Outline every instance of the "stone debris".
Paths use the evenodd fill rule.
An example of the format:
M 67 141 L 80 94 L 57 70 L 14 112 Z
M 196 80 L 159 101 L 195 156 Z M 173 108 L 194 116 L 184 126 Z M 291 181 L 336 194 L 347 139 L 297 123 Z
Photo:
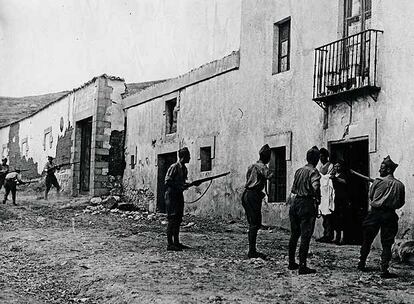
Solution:
M 92 197 L 90 201 L 91 205 L 97 205 L 101 203 L 102 202 L 102 198 L 98 197 Z

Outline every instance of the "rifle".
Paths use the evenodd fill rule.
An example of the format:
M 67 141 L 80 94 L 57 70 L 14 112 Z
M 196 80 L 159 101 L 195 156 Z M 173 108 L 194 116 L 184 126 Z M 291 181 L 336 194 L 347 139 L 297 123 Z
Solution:
M 366 176 L 362 174 L 351 169 L 349 169 L 349 171 L 350 173 L 355 175 L 361 178 L 367 180 L 365 181 L 371 182 L 371 183 L 375 181 L 376 180 L 368 176 Z M 379 179 L 381 178 L 376 178 Z
M 226 176 L 231 173 L 229 172 L 224 172 L 226 173 L 217 174 L 219 175 L 214 175 L 209 177 L 203 178 L 196 180 L 195 180 L 188 184 L 188 187 L 194 186 L 196 184 L 200 184 L 204 182 L 216 179 L 222 177 Z
M 78 161 L 76 162 L 72 162 L 62 163 L 58 165 L 55 165 L 48 169 L 47 171 L 54 169 L 60 168 L 60 167 L 74 164 L 79 163 L 81 162 Z

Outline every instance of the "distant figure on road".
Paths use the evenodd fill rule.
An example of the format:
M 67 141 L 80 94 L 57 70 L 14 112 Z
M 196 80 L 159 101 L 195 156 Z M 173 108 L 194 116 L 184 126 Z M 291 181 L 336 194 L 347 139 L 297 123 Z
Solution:
M 320 159 L 321 165 L 318 170 L 321 176 L 320 185 L 321 183 L 321 202 L 319 206 L 319 210 L 323 220 L 323 236 L 316 240 L 317 242 L 332 243 L 334 236 L 334 220 L 333 216 L 334 206 L 334 202 L 335 194 L 331 177 L 331 173 L 333 172 L 334 166 L 329 159 L 329 153 L 327 149 L 321 147 L 320 152 Z
M 382 246 L 381 265 L 381 278 L 394 278 L 398 275 L 389 272 L 389 263 L 391 259 L 392 253 L 391 249 L 398 231 L 398 217 L 394 210 L 401 208 L 405 203 L 405 187 L 403 183 L 395 178 L 393 174 L 398 165 L 391 160 L 389 155 L 383 161 L 380 166 L 379 172 L 382 179 L 376 179 L 371 186 L 369 192 L 369 196 L 371 209 L 363 223 L 363 240 L 360 252 L 360 260 L 358 264 L 358 269 L 362 271 L 366 271 L 366 260 L 373 242 L 380 229 L 381 231 L 381 242 Z
M 53 161 L 54 158 L 52 156 L 48 156 L 48 161 L 46 164 L 44 168 L 44 172 L 46 172 L 46 177 L 45 181 L 46 187 L 44 197 L 45 200 L 49 199 L 48 198 L 48 194 L 52 185 L 56 188 L 58 195 L 61 188 L 59 184 L 55 175 L 56 170 L 59 170 L 59 166 L 56 165 Z
M 16 188 L 17 184 L 25 184 L 25 182 L 21 180 L 20 170 L 16 169 L 15 171 L 11 172 L 6 175 L 4 184 L 5 188 L 5 193 L 3 203 L 4 205 L 8 199 L 8 196 L 11 191 L 12 194 L 12 199 L 13 205 L 17 205 L 16 202 Z
M 256 246 L 257 234 L 262 224 L 262 215 L 261 211 L 262 205 L 262 201 L 266 194 L 263 191 L 266 186 L 267 180 L 271 178 L 273 174 L 266 165 L 270 162 L 271 152 L 270 147 L 266 144 L 259 150 L 259 160 L 255 163 L 249 166 L 247 171 L 245 189 L 242 195 L 242 205 L 245 210 L 246 215 L 249 226 L 248 237 L 249 245 L 248 258 L 259 258 L 266 259 L 266 255 L 257 251 Z
M 166 174 L 165 179 L 166 190 L 165 195 L 165 200 L 168 224 L 167 227 L 167 250 L 172 251 L 180 251 L 184 249 L 188 249 L 189 247 L 180 243 L 179 238 L 179 233 L 184 211 L 184 200 L 183 191 L 187 189 L 191 185 L 186 182 L 188 175 L 188 171 L 185 165 L 191 159 L 189 149 L 185 147 L 178 151 L 179 161 L 171 165 Z M 198 183 L 193 183 L 193 185 L 198 186 Z
M 0 166 L 0 189 L 4 184 L 6 175 L 9 173 L 9 166 L 7 164 L 7 158 L 3 158 L 2 160 L 2 164 Z
M 294 197 L 290 207 L 289 214 L 291 226 L 291 235 L 289 243 L 289 262 L 288 269 L 292 270 L 299 269 L 299 275 L 315 273 L 317 271 L 307 267 L 307 257 L 311 238 L 313 233 L 320 200 L 320 175 L 316 167 L 320 157 L 320 153 L 317 147 L 315 146 L 308 150 L 306 156 L 307 164 L 295 172 L 294 180 L 291 192 Z M 299 266 L 295 260 L 296 248 L 300 236 L 301 240 L 299 251 Z

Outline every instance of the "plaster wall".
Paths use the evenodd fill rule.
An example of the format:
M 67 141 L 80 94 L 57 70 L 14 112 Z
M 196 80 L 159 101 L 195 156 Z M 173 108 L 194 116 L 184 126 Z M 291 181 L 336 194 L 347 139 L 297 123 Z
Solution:
M 359 98 L 352 101 L 352 116 L 350 106 L 343 102 L 328 108 L 328 128 L 324 129 L 325 112 L 312 99 L 314 59 L 314 48 L 342 38 L 342 14 L 343 0 L 333 1 L 328 0 L 313 2 L 302 0 L 244 0 L 242 4 L 240 59 L 239 69 L 208 79 L 168 93 L 179 96 L 178 130 L 176 136 L 169 138 L 164 136 L 164 103 L 168 97 L 162 87 L 168 87 L 171 82 L 165 81 L 157 95 L 157 86 L 136 95 L 126 102 L 129 106 L 127 112 L 128 122 L 126 151 L 128 164 L 131 154 L 136 154 L 137 164 L 134 170 L 127 166 L 126 180 L 132 179 L 132 183 L 149 186 L 155 193 L 157 179 L 156 154 L 174 151 L 183 146 L 188 146 L 193 156 L 189 166 L 189 176 L 200 177 L 199 161 L 195 159 L 198 154 L 199 142 L 215 137 L 216 143 L 216 153 L 213 162 L 213 173 L 231 170 L 232 175 L 214 183 L 210 191 L 197 203 L 187 208 L 194 212 L 204 212 L 236 216 L 241 216 L 240 198 L 247 166 L 257 159 L 257 152 L 262 144 L 269 143 L 272 147 L 287 146 L 287 189 L 289 193 L 295 170 L 305 164 L 305 152 L 313 145 L 327 147 L 329 142 L 368 136 L 369 142 L 371 175 L 375 176 L 382 159 L 389 153 L 400 165 L 395 174 L 406 184 L 407 200 L 406 206 L 400 211 L 402 228 L 413 224 L 412 175 L 410 169 L 414 162 L 407 157 L 413 149 L 413 140 L 409 135 L 414 127 L 412 120 L 414 109 L 410 104 L 413 89 L 410 85 L 414 63 L 409 52 L 414 42 L 413 32 L 402 36 L 407 24 L 394 21 L 403 17 L 410 25 L 413 21 L 407 15 L 414 3 L 409 2 L 373 1 L 372 28 L 385 30 L 379 41 L 378 73 L 381 90 L 376 102 L 370 97 Z M 272 75 L 273 47 L 273 24 L 291 17 L 291 70 Z M 289 227 L 288 208 L 285 203 L 275 203 L 263 208 L 264 223 Z M 205 185 L 188 193 L 186 200 L 191 200 Z M 190 77 L 196 70 L 181 77 Z M 316 235 L 322 230 L 319 222 Z M 129 102 L 135 98 L 143 103 Z M 346 128 L 349 134 L 344 136 Z

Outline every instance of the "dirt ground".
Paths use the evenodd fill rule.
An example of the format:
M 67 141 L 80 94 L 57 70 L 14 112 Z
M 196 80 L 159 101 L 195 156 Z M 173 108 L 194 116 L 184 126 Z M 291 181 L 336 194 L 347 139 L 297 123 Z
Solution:
M 193 248 L 182 252 L 167 252 L 163 218 L 145 215 L 132 217 L 125 214 L 103 211 L 92 213 L 83 212 L 89 201 L 85 198 L 53 200 L 49 202 L 19 193 L 19 205 L 0 204 L 0 303 L 213 303 L 414 303 L 414 271 L 410 267 L 394 264 L 391 270 L 400 275 L 398 279 L 384 280 L 379 277 L 379 251 L 373 251 L 368 262 L 373 271 L 363 274 L 355 269 L 359 247 L 311 243 L 310 265 L 318 270 L 316 275 L 298 276 L 296 272 L 287 270 L 287 256 L 288 232 L 279 229 L 261 231 L 258 238 L 258 247 L 271 257 L 270 261 L 246 259 L 247 238 L 246 225 L 243 221 L 223 221 L 219 219 L 186 216 L 182 230 L 182 242 Z

